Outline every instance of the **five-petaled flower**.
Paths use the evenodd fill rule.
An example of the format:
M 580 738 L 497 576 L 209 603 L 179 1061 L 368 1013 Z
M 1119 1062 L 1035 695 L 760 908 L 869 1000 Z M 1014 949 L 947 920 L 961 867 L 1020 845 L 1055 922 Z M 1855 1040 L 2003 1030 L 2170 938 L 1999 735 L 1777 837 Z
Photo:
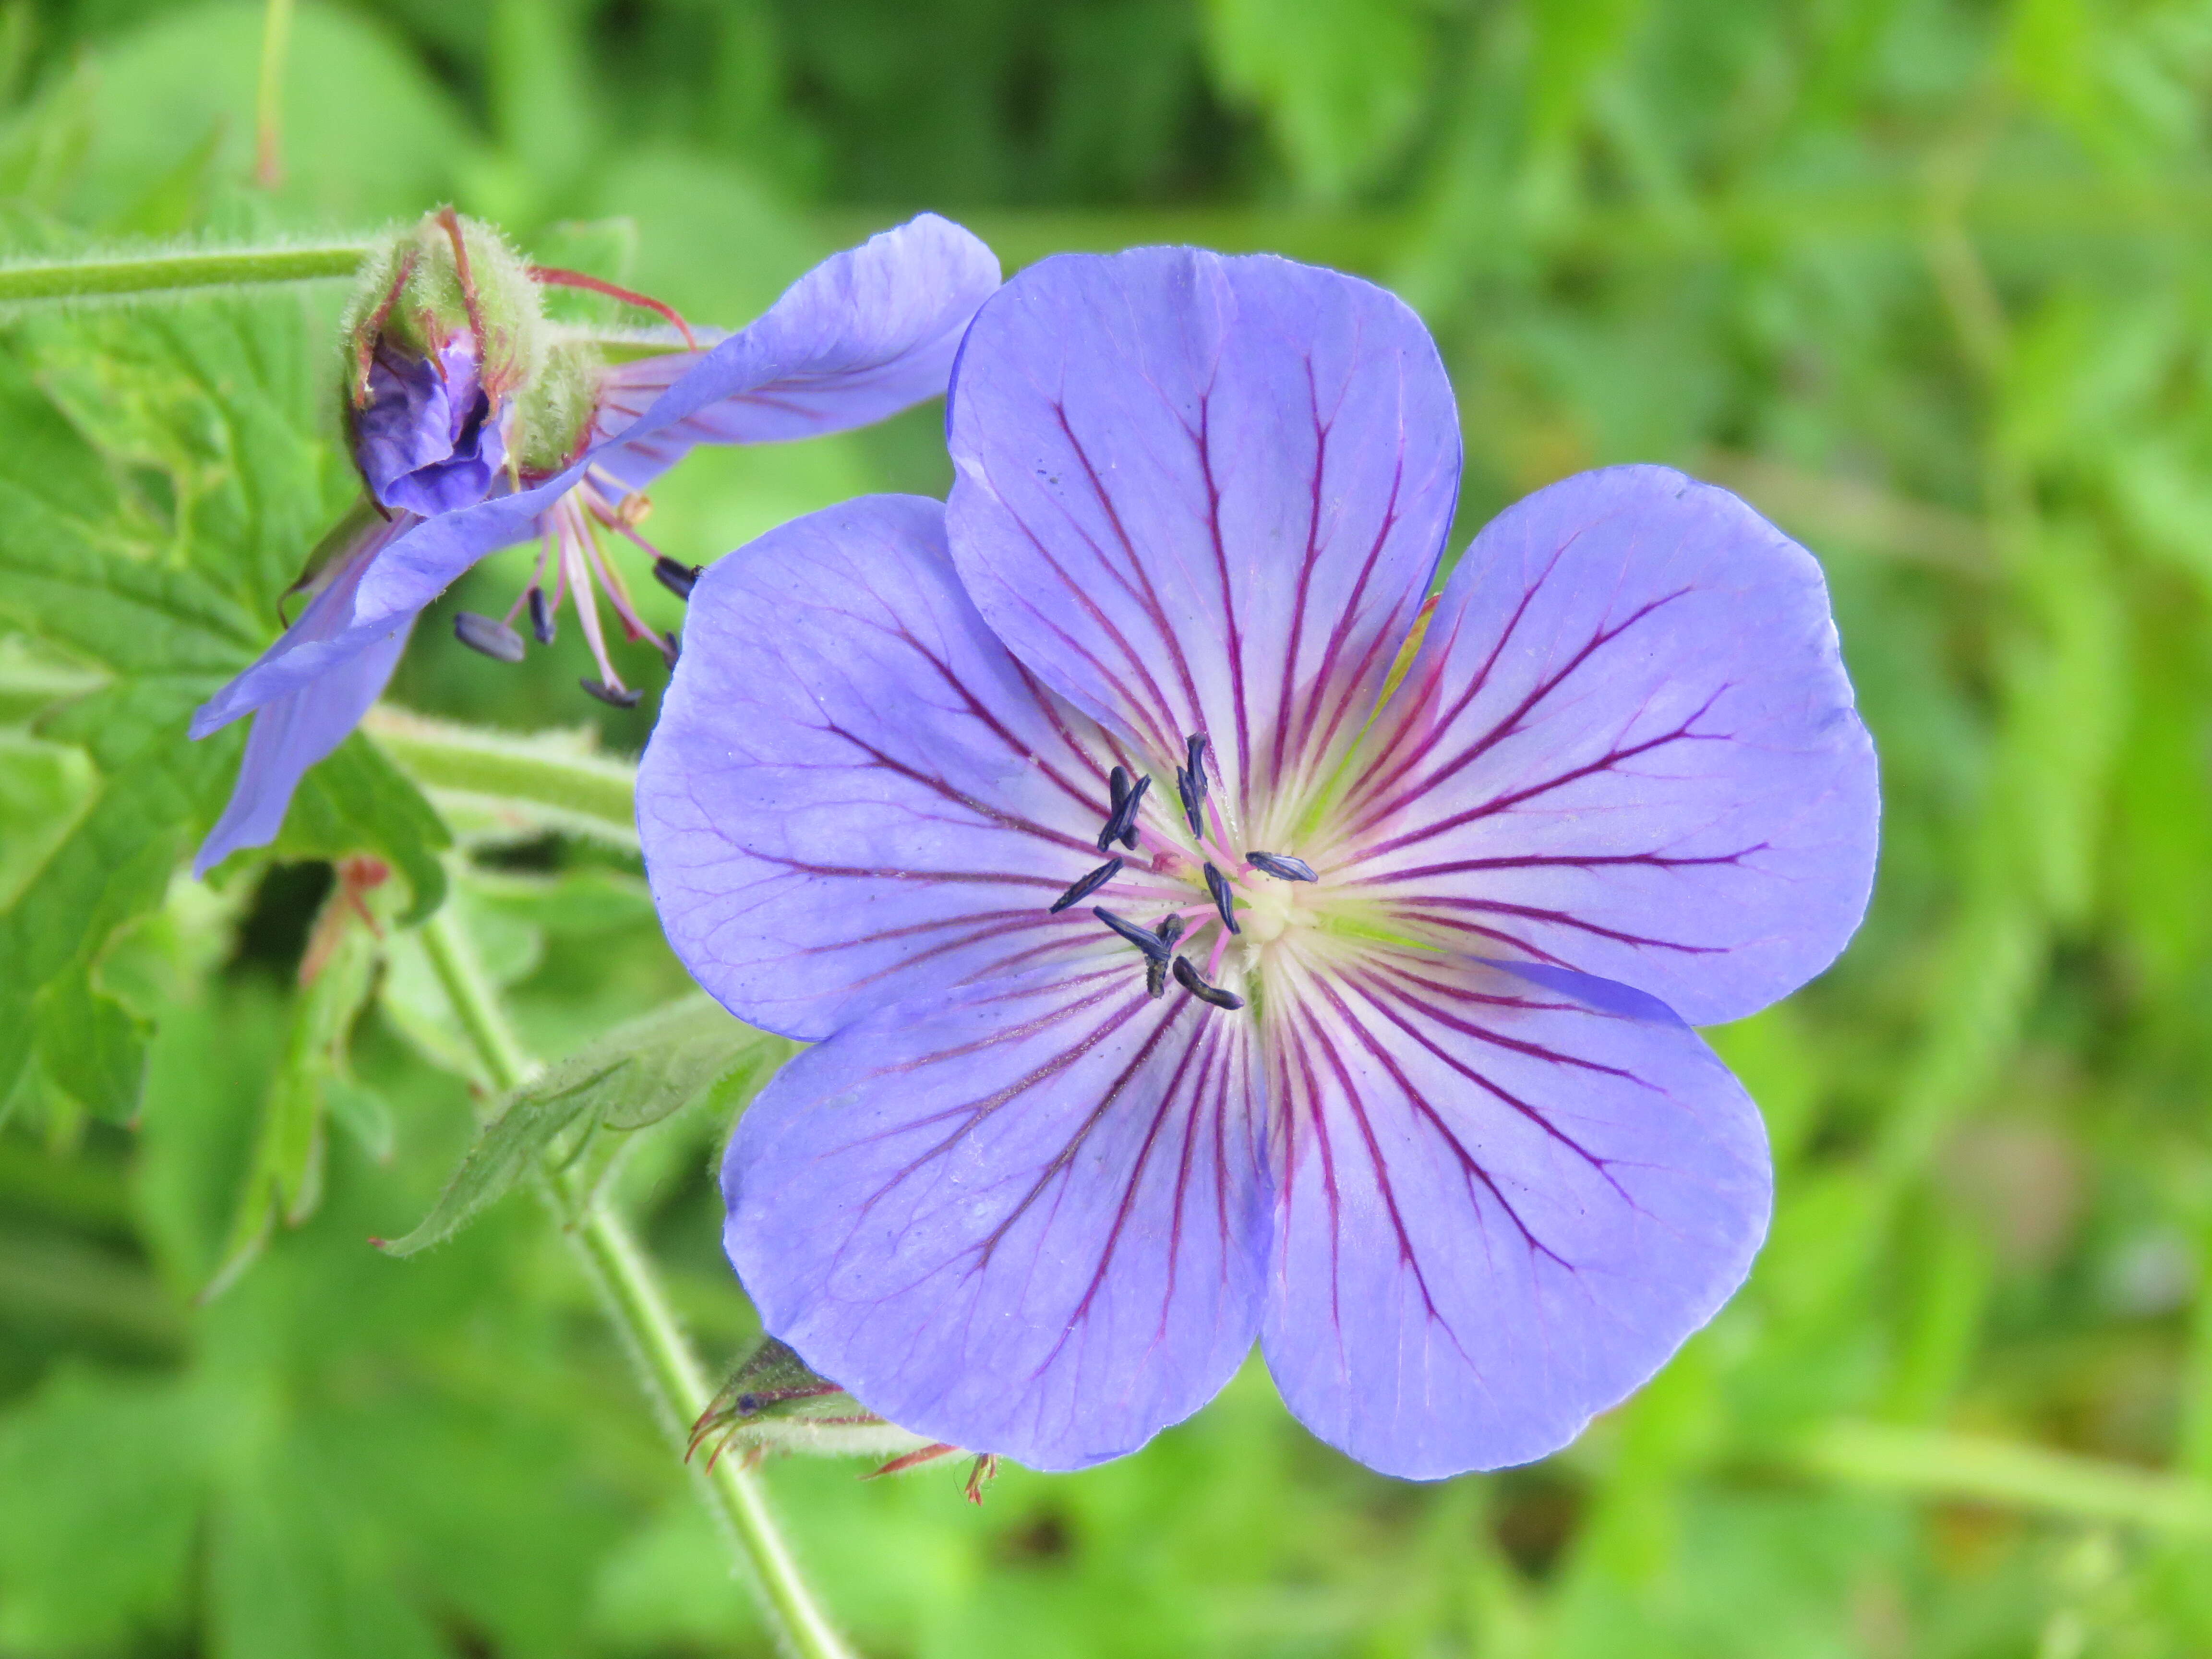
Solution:
M 627 635 L 675 651 L 637 616 L 605 538 L 617 536 L 642 548 L 663 580 L 688 592 L 692 568 L 661 556 L 636 532 L 641 489 L 697 443 L 772 443 L 872 424 L 944 391 L 964 326 L 1000 280 L 996 259 L 975 237 L 943 219 L 927 215 L 817 265 L 744 331 L 604 367 L 593 364 L 572 435 L 544 467 L 519 466 L 506 446 L 510 398 L 544 389 L 507 386 L 506 339 L 471 301 L 467 330 L 440 333 L 413 354 L 377 350 L 385 314 L 365 315 L 353 428 L 356 453 L 377 506 L 357 510 L 311 562 L 310 601 L 276 643 L 196 712 L 191 735 L 202 738 L 249 714 L 256 716 L 232 799 L 197 855 L 196 872 L 275 837 L 301 776 L 341 743 L 385 688 L 419 614 L 469 567 L 496 549 L 540 538 L 538 569 L 505 621 L 463 615 L 456 627 L 464 641 L 495 655 L 519 659 L 524 646 L 510 624 L 526 605 L 538 638 L 550 641 L 554 611 L 568 590 L 602 677 L 585 688 L 622 705 L 636 702 L 609 659 L 594 592 L 604 587 Z M 484 499 L 480 485 L 515 485 Z M 477 371 L 495 365 L 489 392 Z
M 1455 503 L 1461 456 L 1451 391 L 1421 324 L 1379 289 L 1284 260 L 1156 249 L 1044 261 L 1002 289 L 970 327 L 950 398 L 951 501 L 872 497 L 785 526 L 709 570 L 640 781 L 640 819 L 652 886 L 672 942 L 700 981 L 742 1018 L 811 1041 L 743 1118 L 725 1166 L 728 1252 L 769 1329 L 884 1416 L 931 1437 L 1066 1469 L 1126 1453 L 1211 1398 L 1259 1341 L 1287 1406 L 1320 1436 L 1379 1470 L 1423 1479 L 1542 1456 L 1647 1378 L 1735 1290 L 1765 1233 L 1771 1177 L 1758 1112 L 1689 1024 L 1738 1018 L 1789 993 L 1832 960 L 1863 914 L 1876 849 L 1876 779 L 1814 561 L 1731 495 L 1654 465 L 1589 472 L 1538 492 L 1482 531 L 1419 625 Z

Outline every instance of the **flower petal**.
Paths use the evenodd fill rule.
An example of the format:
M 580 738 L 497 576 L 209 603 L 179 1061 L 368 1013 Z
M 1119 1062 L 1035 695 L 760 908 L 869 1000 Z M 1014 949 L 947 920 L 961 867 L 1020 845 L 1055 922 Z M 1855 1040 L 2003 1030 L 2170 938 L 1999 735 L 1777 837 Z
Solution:
M 963 325 L 998 279 L 994 257 L 968 232 L 930 215 L 817 266 L 755 324 L 701 356 L 678 356 L 664 361 L 682 370 L 617 436 L 603 436 L 562 471 L 531 488 L 415 523 L 392 540 L 362 576 L 345 627 L 303 649 L 283 643 L 204 709 L 195 730 L 211 730 L 326 671 L 423 609 L 481 557 L 539 534 L 539 519 L 594 467 L 608 469 L 633 484 L 656 475 L 693 443 L 793 437 L 867 422 L 943 391 Z M 785 405 L 771 422 L 749 427 L 732 411 L 773 397 Z
M 334 671 L 264 704 L 255 714 L 232 797 L 193 860 L 194 875 L 202 877 L 235 850 L 266 845 L 276 838 L 297 786 L 307 769 L 330 754 L 349 735 L 388 683 L 406 644 L 412 623 L 404 625 L 349 658 Z
M 1318 1435 L 1370 1467 L 1408 1479 L 1429 1479 L 1524 1462 L 1552 1452 L 1649 1377 L 1740 1284 L 1765 1231 L 1771 1176 L 1759 1114 L 1734 1078 L 1673 1012 L 1637 991 L 1564 970 L 1393 953 L 1304 988 L 1270 1033 L 1270 1085 L 1286 1164 L 1262 1346 L 1286 1405 Z
M 793 1060 L 745 1114 L 726 1163 L 726 1249 L 767 1328 L 882 1415 L 921 1435 L 1048 1469 L 1073 1469 L 1128 1452 L 1211 1399 L 1248 1354 L 1257 1329 L 1268 1196 L 1251 1136 L 1255 1081 L 1249 1020 L 1223 1017 L 1179 990 L 1151 1000 L 1132 966 L 1082 977 L 1030 976 L 878 1011 Z
M 1879 817 L 1875 760 L 1842 663 L 1817 562 L 1731 495 L 1661 466 L 1625 466 L 1578 476 L 1531 495 L 1486 527 L 1452 576 L 1407 680 L 1378 726 L 1338 815 L 1346 830 L 1343 879 L 1482 952 L 1559 963 L 1640 987 L 1700 1025 L 1745 1016 L 1792 990 L 1831 963 L 1858 925 L 1872 884 Z
M 486 554 L 536 533 L 537 515 L 566 490 L 548 486 L 428 520 L 399 510 L 388 520 L 371 517 L 356 542 L 342 555 L 345 562 L 298 619 L 258 658 L 194 713 L 190 734 L 198 739 L 343 667 L 357 653 L 409 631 L 421 610 L 442 591 L 444 581 L 422 593 L 417 604 L 389 608 L 369 605 L 362 596 L 382 580 L 388 560 L 408 559 L 449 565 L 454 577 Z
M 1179 757 L 1189 735 L 1206 733 L 1237 811 L 1249 820 L 1255 801 L 1285 797 L 1357 728 L 1429 584 L 1455 503 L 1461 457 L 1453 398 L 1432 343 L 1418 319 L 1392 295 L 1358 279 L 1270 257 L 1226 258 L 1193 249 L 1150 248 L 1110 257 L 1054 257 L 1021 272 L 982 309 L 969 334 L 949 404 L 949 438 L 957 471 L 947 512 L 956 561 L 981 612 L 1017 654 L 1054 690 L 1157 756 Z
M 202 739 L 256 709 L 307 687 L 346 662 L 365 644 L 380 644 L 392 635 L 391 628 L 337 645 L 350 631 L 358 586 L 378 556 L 422 522 L 409 512 L 396 512 L 388 519 L 364 507 L 332 535 L 349 538 L 333 550 L 329 564 L 313 576 L 311 598 L 299 617 L 263 654 L 195 712 L 189 729 L 191 738 Z M 413 622 L 412 614 L 401 619 L 400 638 Z
M 699 356 L 675 354 L 645 358 L 611 369 L 603 385 L 599 428 L 618 439 L 595 463 L 634 489 L 646 484 L 697 443 L 766 443 L 805 438 L 871 424 L 945 392 L 961 338 L 975 311 L 1000 283 L 999 263 L 986 245 L 963 228 L 931 213 L 823 262 L 798 281 L 758 320 Z M 680 387 L 680 400 L 654 408 L 653 428 L 629 423 L 660 395 Z
M 1015 970 L 1041 958 L 1119 946 L 1084 909 L 1048 914 L 1054 898 L 1102 861 L 1095 842 L 1110 808 L 1108 774 L 1119 757 L 1097 728 L 1042 690 L 987 629 L 959 585 L 944 547 L 942 506 L 923 498 L 878 495 L 829 508 L 781 527 L 711 567 L 692 592 L 683 652 L 640 772 L 638 820 L 650 880 L 671 943 L 699 981 L 743 1019 L 805 1039 L 823 1038 L 868 1007 Z M 1133 872 L 1109 884 L 1098 902 L 1133 902 L 1148 885 Z

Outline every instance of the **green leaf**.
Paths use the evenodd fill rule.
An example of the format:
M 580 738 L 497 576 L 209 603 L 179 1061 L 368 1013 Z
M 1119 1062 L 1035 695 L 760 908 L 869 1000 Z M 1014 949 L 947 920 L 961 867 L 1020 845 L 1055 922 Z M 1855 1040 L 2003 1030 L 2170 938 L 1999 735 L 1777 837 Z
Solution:
M 118 1650 L 135 1635 L 180 1625 L 186 1615 L 205 1452 L 213 1430 L 200 1401 L 172 1382 L 127 1382 L 95 1376 L 64 1369 L 0 1423 L 0 1649 L 12 1654 Z
M 447 827 L 420 791 L 366 738 L 357 732 L 304 777 L 273 850 L 278 857 L 341 857 L 349 853 L 371 849 L 388 856 L 407 879 L 412 902 L 398 920 L 401 926 L 415 926 L 432 914 L 446 898 L 446 869 L 439 854 L 453 843 Z
M 571 1129 L 636 1130 L 660 1121 L 696 1102 L 737 1104 L 795 1049 L 789 1041 L 744 1025 L 702 995 L 693 995 L 615 1029 L 513 1095 L 465 1157 L 429 1213 L 412 1232 L 383 1247 L 392 1256 L 408 1256 L 451 1237 L 473 1217 L 536 1170 L 539 1162 Z
M 1426 24 L 1420 8 L 1401 0 L 1210 0 L 1206 11 L 1209 45 L 1219 79 L 1231 95 L 1261 110 L 1274 130 L 1295 177 L 1311 194 L 1329 201 L 1345 197 L 1392 156 L 1417 118 L 1430 67 Z
M 348 1052 L 352 1028 L 368 1002 L 394 902 L 385 867 L 358 857 L 342 862 L 337 882 L 318 917 L 301 965 L 301 988 L 293 1001 L 286 1051 L 269 1087 L 254 1153 L 222 1261 L 201 1297 L 210 1300 L 228 1288 L 261 1254 L 277 1219 L 296 1228 L 316 1212 L 323 1192 L 326 1121 L 333 1085 L 350 1085 Z
M 11 436 L 0 460 L 0 621 L 30 635 L 30 658 L 76 665 L 74 683 L 43 685 L 39 738 L 77 749 L 91 763 L 91 805 L 57 838 L 50 821 L 36 873 L 1 908 L 0 1097 L 37 1054 L 48 1080 L 98 1115 L 125 1119 L 137 1108 L 143 1032 L 100 984 L 100 963 L 118 933 L 158 907 L 178 863 L 215 819 L 234 776 L 242 731 L 195 744 L 185 734 L 191 710 L 261 649 L 276 628 L 270 607 L 317 533 L 354 488 L 313 420 L 320 377 L 297 302 L 221 303 L 130 319 L 105 314 L 27 322 L 9 331 L 0 356 L 0 419 Z M 418 915 L 441 900 L 443 828 L 418 791 L 359 739 L 310 774 L 287 848 L 315 856 L 374 850 L 407 875 Z

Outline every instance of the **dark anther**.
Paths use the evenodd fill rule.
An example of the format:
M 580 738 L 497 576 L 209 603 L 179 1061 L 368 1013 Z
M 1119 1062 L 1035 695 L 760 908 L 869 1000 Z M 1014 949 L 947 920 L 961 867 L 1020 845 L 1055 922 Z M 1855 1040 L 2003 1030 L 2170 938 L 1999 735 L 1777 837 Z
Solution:
M 549 646 L 555 642 L 556 627 L 551 605 L 542 588 L 533 586 L 528 590 L 527 600 L 533 635 L 541 645 Z
M 520 663 L 525 656 L 525 645 L 520 636 L 511 628 L 498 620 L 474 613 L 459 612 L 454 617 L 454 635 L 461 643 L 485 655 L 507 663 Z
M 1242 933 L 1232 913 L 1232 894 L 1228 880 L 1216 866 L 1208 862 L 1203 868 L 1208 890 L 1224 927 L 1232 933 Z
M 1200 798 L 1203 799 L 1208 787 L 1206 766 L 1208 740 L 1202 733 L 1188 738 L 1187 744 L 1187 761 L 1185 768 Z
M 1257 851 L 1248 851 L 1245 855 L 1247 862 L 1264 873 L 1285 880 L 1315 882 L 1319 878 L 1311 866 L 1302 859 Z
M 1128 794 L 1130 787 L 1130 775 L 1125 768 L 1116 765 L 1111 769 L 1109 780 L 1110 797 L 1109 817 L 1117 817 Z
M 1203 838 L 1204 834 L 1203 812 L 1203 787 L 1195 783 L 1192 775 L 1187 769 L 1178 768 L 1176 773 L 1176 784 L 1185 817 L 1194 837 Z
M 1186 930 L 1185 920 L 1178 914 L 1170 913 L 1156 928 L 1155 936 L 1171 953 Z M 1164 958 L 1147 958 L 1146 969 L 1148 994 L 1155 999 L 1163 994 L 1168 973 L 1168 959 Z
M 1150 931 L 1103 908 L 1092 907 L 1091 914 L 1123 939 L 1143 952 L 1148 961 L 1158 963 L 1166 961 L 1170 954 L 1169 947 Z
M 1116 856 L 1085 874 L 1066 890 L 1048 908 L 1049 914 L 1058 914 L 1088 896 L 1111 880 L 1124 867 L 1122 860 Z
M 1193 995 L 1213 1006 L 1231 1010 L 1242 1009 L 1245 1005 L 1243 999 L 1230 992 L 1208 984 L 1186 957 L 1176 957 L 1173 961 L 1172 972 L 1176 981 Z
M 681 647 L 678 635 L 673 629 L 662 632 L 656 642 L 659 645 L 666 666 L 672 672 L 675 668 L 680 657 Z
M 1117 839 L 1127 848 L 1133 849 L 1136 845 L 1135 819 L 1139 805 L 1150 786 L 1150 775 L 1136 778 L 1133 789 L 1122 799 L 1097 841 L 1097 850 L 1104 854 Z
M 688 599 L 703 571 L 702 567 L 685 565 L 664 554 L 656 557 L 653 570 L 653 576 L 668 590 L 680 599 Z
M 593 697 L 615 708 L 627 709 L 635 708 L 641 699 L 642 692 L 638 690 L 625 688 L 611 688 L 594 678 L 584 678 L 579 680 L 580 688 Z

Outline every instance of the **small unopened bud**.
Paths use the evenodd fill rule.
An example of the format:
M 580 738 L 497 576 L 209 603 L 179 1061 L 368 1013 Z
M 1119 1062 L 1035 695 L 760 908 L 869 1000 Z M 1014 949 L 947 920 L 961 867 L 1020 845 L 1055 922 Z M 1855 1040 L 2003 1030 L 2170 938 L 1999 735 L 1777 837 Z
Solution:
M 695 1423 L 686 1459 L 707 1450 L 708 1467 L 724 1453 L 773 1450 L 823 1455 L 889 1456 L 899 1466 L 951 1453 L 955 1448 L 939 1448 L 867 1411 L 837 1383 L 812 1371 L 793 1349 L 773 1338 L 763 1338 Z

